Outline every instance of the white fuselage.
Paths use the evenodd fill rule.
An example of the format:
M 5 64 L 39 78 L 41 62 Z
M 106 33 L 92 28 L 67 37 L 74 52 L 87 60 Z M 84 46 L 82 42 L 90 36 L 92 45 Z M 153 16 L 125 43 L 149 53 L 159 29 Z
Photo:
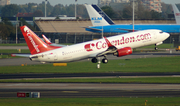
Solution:
M 83 59 L 96 57 L 96 55 L 108 49 L 105 39 L 100 39 L 98 40 L 90 41 L 82 43 L 64 47 L 41 53 L 29 56 L 33 60 L 31 61 L 50 62 L 67 62 L 79 60 Z M 159 43 L 163 41 L 169 37 L 169 33 L 165 33 L 160 30 L 143 30 L 145 31 L 140 31 L 124 34 L 114 36 L 106 38 L 110 41 L 110 43 L 113 45 L 118 49 L 125 48 L 123 47 L 128 47 L 135 48 Z M 32 58 L 34 57 L 39 57 L 37 58 Z

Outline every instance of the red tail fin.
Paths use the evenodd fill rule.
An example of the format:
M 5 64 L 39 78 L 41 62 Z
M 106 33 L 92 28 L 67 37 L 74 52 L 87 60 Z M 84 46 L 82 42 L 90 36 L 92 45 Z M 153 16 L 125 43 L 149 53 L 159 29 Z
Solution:
M 26 26 L 24 26 L 20 27 L 20 28 L 25 39 L 31 53 L 32 54 L 36 54 L 47 51 L 54 49 L 59 48 L 59 47 L 50 46 L 48 45 L 44 42 L 32 31 Z

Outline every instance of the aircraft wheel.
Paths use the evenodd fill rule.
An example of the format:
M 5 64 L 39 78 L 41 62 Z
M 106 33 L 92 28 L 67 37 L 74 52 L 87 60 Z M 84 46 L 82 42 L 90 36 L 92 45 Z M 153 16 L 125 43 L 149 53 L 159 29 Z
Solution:
M 103 60 L 102 58 L 102 63 L 108 63 L 108 59 L 104 58 Z
M 94 58 L 90 61 L 93 63 L 97 63 L 98 59 L 97 61 L 97 58 Z
M 155 46 L 155 50 L 158 50 L 157 46 L 156 48 Z

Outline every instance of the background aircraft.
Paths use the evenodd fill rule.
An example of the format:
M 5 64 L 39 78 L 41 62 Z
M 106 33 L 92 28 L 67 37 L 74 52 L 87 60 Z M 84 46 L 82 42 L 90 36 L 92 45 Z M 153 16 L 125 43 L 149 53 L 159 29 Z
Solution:
M 102 33 L 102 28 L 104 33 L 121 33 L 132 32 L 133 30 L 133 25 L 131 24 L 122 24 L 116 25 L 101 9 L 96 5 L 89 5 L 85 4 L 85 6 L 87 10 L 93 26 L 87 27 L 86 26 L 86 31 L 89 31 L 97 33 Z M 135 31 L 138 30 L 156 29 L 158 29 L 164 31 L 162 32 L 175 33 L 180 33 L 180 13 L 178 9 L 174 3 L 173 7 L 177 25 L 163 24 L 136 24 L 134 25 L 134 29 Z
M 102 60 L 103 64 L 108 62 L 108 60 L 105 55 L 112 54 L 115 56 L 119 57 L 131 54 L 133 48 L 154 44 L 159 45 L 157 44 L 162 44 L 162 40 L 163 41 L 169 37 L 169 34 L 160 30 L 148 30 L 132 32 L 124 34 L 114 36 L 97 40 L 90 41 L 73 45 L 61 47 L 62 46 L 52 46 L 44 42 L 32 31 L 26 26 L 21 26 L 20 28 L 28 46 L 31 53 L 28 57 L 33 61 L 36 61 L 44 63 L 46 62 L 50 62 L 54 63 L 59 62 L 68 62 L 91 58 L 93 63 L 97 63 L 98 61 L 97 57 L 104 57 Z M 13 54 L 15 57 L 15 55 L 19 56 L 23 56 L 23 54 L 19 55 L 17 54 Z M 25 56 L 27 57 L 27 53 Z

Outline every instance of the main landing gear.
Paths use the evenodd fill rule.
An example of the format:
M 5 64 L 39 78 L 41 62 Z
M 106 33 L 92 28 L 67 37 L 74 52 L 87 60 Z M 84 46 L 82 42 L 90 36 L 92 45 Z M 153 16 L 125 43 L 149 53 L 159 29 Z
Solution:
M 105 55 L 103 59 L 101 60 L 103 61 L 100 61 L 100 57 L 99 56 L 97 60 L 96 56 L 94 59 L 93 57 L 91 61 L 93 62 L 91 63 L 98 63 L 97 66 L 97 68 L 100 68 L 100 64 L 101 62 L 105 64 L 108 63 L 108 60 Z
M 91 62 L 94 63 L 96 63 L 100 61 L 100 59 L 94 58 L 92 58 Z M 108 63 L 108 60 L 105 56 L 102 60 L 102 63 L 106 63 L 104 64 Z
M 156 44 L 155 45 L 155 50 L 158 50 L 158 48 Z

